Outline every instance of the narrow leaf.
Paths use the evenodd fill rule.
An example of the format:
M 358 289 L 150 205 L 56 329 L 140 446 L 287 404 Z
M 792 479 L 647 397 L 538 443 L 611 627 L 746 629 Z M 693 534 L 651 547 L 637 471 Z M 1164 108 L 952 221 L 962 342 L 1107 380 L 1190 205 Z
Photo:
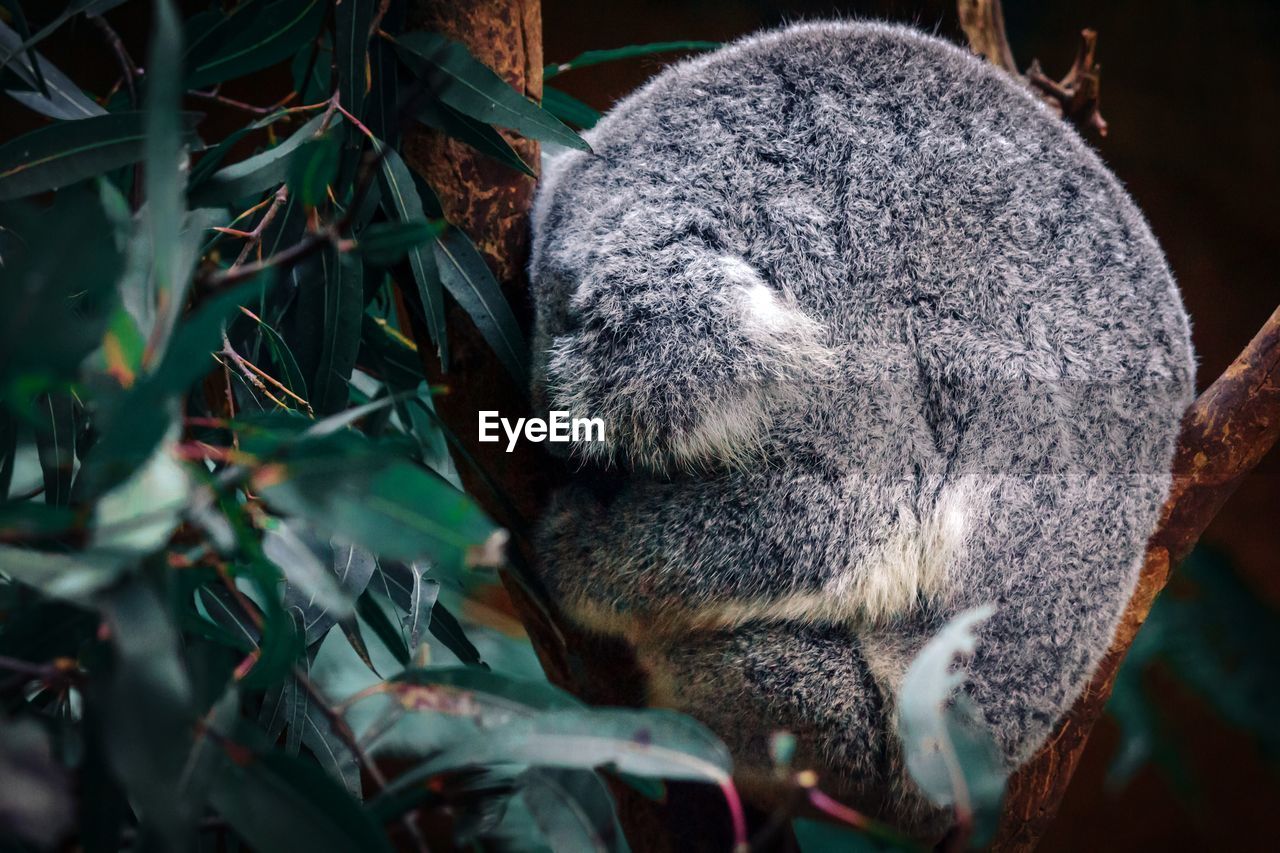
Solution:
M 409 251 L 408 260 L 423 306 L 428 334 L 437 347 L 442 368 L 447 370 L 448 352 L 445 325 L 442 283 L 433 250 L 415 246 Z M 407 166 L 394 150 L 386 149 L 383 158 L 380 176 L 383 188 L 382 199 L 389 215 L 401 221 L 410 221 L 424 218 L 423 203 Z
M 720 42 L 704 41 L 667 41 L 632 45 L 618 48 L 587 51 L 564 63 L 547 65 L 544 70 L 542 79 L 546 80 L 567 71 L 608 62 L 666 52 L 703 51 L 715 50 L 720 47 Z
M 59 188 L 138 161 L 143 158 L 145 136 L 143 112 L 129 112 L 95 116 L 72 122 L 59 122 L 30 132 L 0 146 L 0 201 L 7 200 Z M 186 112 L 182 117 L 184 128 L 188 135 L 200 116 Z
M 462 45 L 435 33 L 412 32 L 401 36 L 397 43 L 400 55 L 410 66 L 426 76 L 432 92 L 446 104 L 479 121 L 508 128 L 532 139 L 554 142 L 583 150 L 590 150 L 589 145 L 577 134 L 539 106 L 511 87 L 493 71 L 478 60 Z
M 436 241 L 434 251 L 443 284 L 471 319 L 520 388 L 527 388 L 529 374 L 527 344 L 500 286 L 477 249 L 465 233 L 451 225 Z

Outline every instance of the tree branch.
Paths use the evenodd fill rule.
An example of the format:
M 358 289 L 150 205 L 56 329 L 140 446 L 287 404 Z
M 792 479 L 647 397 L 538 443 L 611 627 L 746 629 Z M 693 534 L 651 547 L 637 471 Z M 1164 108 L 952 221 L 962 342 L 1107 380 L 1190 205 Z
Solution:
M 1095 61 L 1097 33 L 1090 29 L 1083 30 L 1075 59 L 1066 76 L 1056 82 L 1043 72 L 1038 60 L 1034 60 L 1025 75 L 1019 72 L 1007 38 L 1001 0 L 958 0 L 957 6 L 961 25 L 973 51 L 1026 84 L 1057 112 L 1084 130 L 1096 132 L 1100 136 L 1106 137 L 1109 127 L 1099 111 L 1100 97 L 1100 65 Z

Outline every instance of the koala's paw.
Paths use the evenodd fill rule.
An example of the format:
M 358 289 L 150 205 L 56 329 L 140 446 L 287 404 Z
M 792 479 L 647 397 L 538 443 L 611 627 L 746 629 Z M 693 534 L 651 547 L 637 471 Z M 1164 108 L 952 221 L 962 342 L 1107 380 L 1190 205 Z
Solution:
M 662 295 L 663 304 L 620 307 L 612 295 L 586 294 L 575 300 L 578 322 L 571 333 L 555 337 L 547 364 L 547 385 L 550 407 L 576 418 L 600 418 L 604 424 L 604 441 L 583 442 L 574 448 L 580 458 L 605 464 L 618 463 L 662 472 L 741 464 L 760 455 L 776 410 L 830 377 L 835 360 L 823 342 L 824 329 L 769 286 L 746 262 L 726 255 L 711 261 L 716 287 L 706 294 Z

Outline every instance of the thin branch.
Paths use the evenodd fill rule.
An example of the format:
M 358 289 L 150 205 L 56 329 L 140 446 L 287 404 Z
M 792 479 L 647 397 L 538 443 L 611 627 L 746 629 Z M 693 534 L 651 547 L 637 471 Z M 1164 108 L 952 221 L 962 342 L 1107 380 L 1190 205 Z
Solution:
M 1007 38 L 1001 0 L 958 0 L 957 6 L 961 25 L 973 51 L 1026 84 L 1057 112 L 1083 129 L 1094 131 L 1105 138 L 1109 126 L 1100 113 L 1100 66 L 1096 61 L 1097 33 L 1090 29 L 1083 30 L 1074 61 L 1066 76 L 1056 81 L 1046 75 L 1037 61 L 1033 61 L 1025 75 L 1019 71 Z
M 141 70 L 132 59 L 119 35 L 102 15 L 90 14 L 86 16 L 90 22 L 96 26 L 103 35 L 116 57 L 122 71 L 124 84 L 128 92 L 130 103 L 136 107 L 138 103 L 135 81 L 136 77 L 141 74 Z

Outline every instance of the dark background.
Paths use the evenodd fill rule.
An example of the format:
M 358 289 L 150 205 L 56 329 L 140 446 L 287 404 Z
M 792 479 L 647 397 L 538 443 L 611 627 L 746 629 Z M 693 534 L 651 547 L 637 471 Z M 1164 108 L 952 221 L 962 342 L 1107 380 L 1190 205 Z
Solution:
M 1280 5 L 1271 0 L 1168 0 L 1164 2 L 1088 2 L 1084 0 L 1005 0 L 1009 37 L 1020 68 L 1038 57 L 1051 77 L 1063 75 L 1071 63 L 1081 27 L 1099 31 L 1103 114 L 1112 126 L 1107 139 L 1091 139 L 1143 208 L 1168 256 L 1192 318 L 1200 389 L 1222 372 L 1280 301 L 1280 143 Z M 1058 819 L 1041 851 L 1124 850 L 1275 849 L 1274 825 L 1280 812 L 1280 788 L 1247 737 L 1231 730 L 1173 678 L 1157 675 L 1152 684 L 1172 721 L 1172 734 L 1194 773 L 1198 795 L 1178 797 L 1156 770 L 1146 767 L 1123 791 L 1105 791 L 1104 778 L 1119 738 L 1113 723 L 1105 719 L 1095 732 Z M 725 40 L 788 21 L 828 17 L 868 17 L 905 22 L 962 42 L 954 3 L 899 0 L 854 3 L 638 0 L 604 3 L 587 0 L 543 0 L 546 61 L 564 61 L 586 49 L 677 39 Z M 1280 454 L 1273 451 L 1222 512 L 1203 540 L 1224 547 L 1256 594 L 1280 607 Z M 595 67 L 557 78 L 555 85 L 603 110 L 661 68 L 670 55 Z
M 1103 113 L 1112 128 L 1107 139 L 1090 138 L 1142 207 L 1167 253 L 1192 318 L 1201 389 L 1219 375 L 1280 301 L 1280 166 L 1277 162 L 1280 109 L 1280 5 L 1272 0 L 1105 2 L 1098 0 L 1005 0 L 1010 41 L 1021 68 L 1037 57 L 1053 77 L 1066 73 L 1082 26 L 1098 29 Z M 1103 782 L 1120 738 L 1114 724 L 1105 719 L 1095 732 L 1062 811 L 1041 849 L 1045 851 L 1128 850 L 1273 849 L 1280 797 L 1276 774 L 1257 753 L 1253 739 L 1231 729 L 1171 674 L 1157 672 L 1151 683 L 1171 721 L 1171 736 L 1195 774 L 1195 795 L 1178 794 L 1154 768 L 1145 768 L 1121 791 L 1108 791 Z M 906 22 L 960 42 L 954 3 L 932 0 L 844 3 L 642 0 L 602 3 L 592 0 L 543 0 L 545 56 L 548 62 L 563 61 L 585 50 L 676 39 L 728 40 L 781 22 L 826 17 L 869 17 Z M 1256 595 L 1280 609 L 1280 453 L 1273 451 L 1222 512 L 1203 541 L 1223 547 Z M 554 85 L 604 110 L 672 60 L 666 55 L 599 66 L 559 77 Z M 97 95 L 103 93 L 90 82 L 118 79 L 118 66 L 99 34 L 80 24 L 41 45 L 43 54 Z M 223 93 L 265 104 L 288 90 L 288 74 L 283 70 L 232 83 Z M 108 16 L 138 61 L 145 57 L 147 20 L 130 6 Z M 0 99 L 0 141 L 43 122 L 8 99 Z M 208 103 L 188 104 L 208 112 L 212 138 L 243 124 L 244 116 Z

